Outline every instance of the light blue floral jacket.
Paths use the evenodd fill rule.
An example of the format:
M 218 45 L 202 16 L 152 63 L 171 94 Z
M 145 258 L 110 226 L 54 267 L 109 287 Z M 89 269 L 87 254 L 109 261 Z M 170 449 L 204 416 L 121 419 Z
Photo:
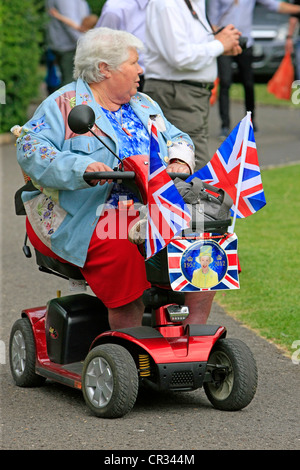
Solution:
M 32 180 L 38 191 L 22 193 L 22 197 L 28 218 L 39 238 L 57 255 L 69 262 L 82 267 L 84 265 L 90 240 L 100 215 L 98 208 L 106 201 L 112 186 L 108 184 L 91 187 L 83 180 L 83 175 L 88 165 L 96 161 L 104 162 L 112 168 L 118 166 L 118 160 L 92 135 L 77 135 L 72 132 L 67 123 L 68 114 L 75 105 L 87 104 L 95 111 L 96 123 L 99 128 L 98 135 L 115 153 L 119 154 L 119 145 L 115 131 L 101 108 L 96 102 L 88 85 L 80 79 L 62 88 L 47 98 L 37 109 L 32 119 L 23 126 L 21 134 L 17 141 L 17 159 L 22 169 Z M 145 94 L 137 93 L 130 101 L 132 108 L 147 129 L 150 130 L 151 120 L 155 119 L 157 128 L 162 161 L 166 164 L 169 158 L 176 157 L 186 161 L 193 171 L 194 159 L 193 145 L 190 138 L 167 121 L 158 105 Z

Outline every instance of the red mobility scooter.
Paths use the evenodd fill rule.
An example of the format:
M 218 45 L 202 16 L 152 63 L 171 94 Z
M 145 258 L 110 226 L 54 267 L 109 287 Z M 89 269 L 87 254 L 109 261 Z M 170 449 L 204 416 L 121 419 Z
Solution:
M 139 387 L 145 386 L 160 391 L 190 391 L 203 387 L 208 399 L 216 409 L 231 411 L 240 410 L 248 405 L 255 395 L 257 383 L 257 370 L 255 361 L 249 347 L 240 340 L 226 338 L 225 326 L 189 324 L 185 327 L 182 322 L 190 314 L 184 303 L 184 291 L 199 290 L 192 279 L 200 249 L 204 245 L 209 246 L 214 256 L 214 266 L 218 272 L 218 285 L 222 282 L 227 289 L 229 284 L 232 249 L 226 251 L 225 245 L 230 248 L 236 244 L 236 236 L 226 233 L 230 220 L 205 223 L 204 233 L 190 232 L 174 239 L 167 247 L 145 262 L 148 279 L 152 286 L 144 295 L 145 310 L 142 327 L 113 330 L 109 327 L 107 309 L 99 299 L 92 295 L 81 293 L 51 299 L 46 306 L 24 309 L 12 328 L 10 337 L 9 352 L 11 372 L 16 385 L 22 387 L 40 386 L 48 379 L 82 390 L 86 404 L 96 416 L 104 418 L 120 418 L 132 409 L 136 401 Z M 113 172 L 89 173 L 85 179 L 111 179 L 120 180 L 138 194 L 142 204 L 147 204 L 147 165 L 135 165 L 136 157 L 123 160 L 121 169 Z M 68 279 L 83 280 L 79 268 L 44 256 L 36 251 L 36 260 L 41 271 Z M 92 130 L 95 119 L 93 111 L 86 105 L 75 106 L 69 116 L 69 126 L 75 133 L 82 134 Z M 31 256 L 30 248 L 25 242 L 23 250 L 27 257 Z M 235 280 L 231 277 L 231 287 Z

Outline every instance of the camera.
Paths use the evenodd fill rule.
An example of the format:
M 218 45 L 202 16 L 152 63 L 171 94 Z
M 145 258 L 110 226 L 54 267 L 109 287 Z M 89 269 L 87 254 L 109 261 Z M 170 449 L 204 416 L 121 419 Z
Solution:
M 247 44 L 248 38 L 243 36 L 240 36 L 239 39 L 239 45 L 241 48 L 243 52 L 247 47 Z
M 243 52 L 247 47 L 248 38 L 244 36 L 240 36 L 239 39 L 239 45 L 241 48 Z M 224 25 L 212 34 L 215 35 L 221 32 L 224 28 Z

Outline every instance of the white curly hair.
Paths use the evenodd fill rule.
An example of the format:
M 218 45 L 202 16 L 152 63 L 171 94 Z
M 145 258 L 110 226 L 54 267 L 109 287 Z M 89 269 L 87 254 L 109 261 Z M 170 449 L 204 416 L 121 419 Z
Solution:
M 74 69 L 73 76 L 75 80 L 80 78 L 88 83 L 99 82 L 105 78 L 99 69 L 99 63 L 103 62 L 107 64 L 111 70 L 115 70 L 119 68 L 122 63 L 128 59 L 129 55 L 130 49 L 143 50 L 143 42 L 129 32 L 102 27 L 92 29 L 83 34 L 78 40 L 74 63 Z

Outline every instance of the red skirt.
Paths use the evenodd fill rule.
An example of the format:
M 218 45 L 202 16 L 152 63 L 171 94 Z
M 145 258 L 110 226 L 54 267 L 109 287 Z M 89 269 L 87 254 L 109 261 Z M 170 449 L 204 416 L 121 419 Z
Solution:
M 94 293 L 108 308 L 116 308 L 127 304 L 139 298 L 150 285 L 146 277 L 145 262 L 143 257 L 139 251 L 137 246 L 131 243 L 124 234 L 129 232 L 124 227 L 125 222 L 128 228 L 133 221 L 135 217 L 127 217 L 117 210 L 115 212 L 115 224 L 113 237 L 102 238 L 106 234 L 102 231 L 105 224 L 105 217 L 100 218 L 92 236 L 88 250 L 86 261 L 83 268 L 80 268 L 83 276 Z M 26 222 L 26 228 L 29 239 L 35 249 L 45 255 L 61 261 L 62 262 L 67 262 L 54 253 L 38 238 L 27 219 Z M 118 238 L 120 224 L 122 228 L 121 238 Z M 126 217 L 123 224 L 122 217 Z

